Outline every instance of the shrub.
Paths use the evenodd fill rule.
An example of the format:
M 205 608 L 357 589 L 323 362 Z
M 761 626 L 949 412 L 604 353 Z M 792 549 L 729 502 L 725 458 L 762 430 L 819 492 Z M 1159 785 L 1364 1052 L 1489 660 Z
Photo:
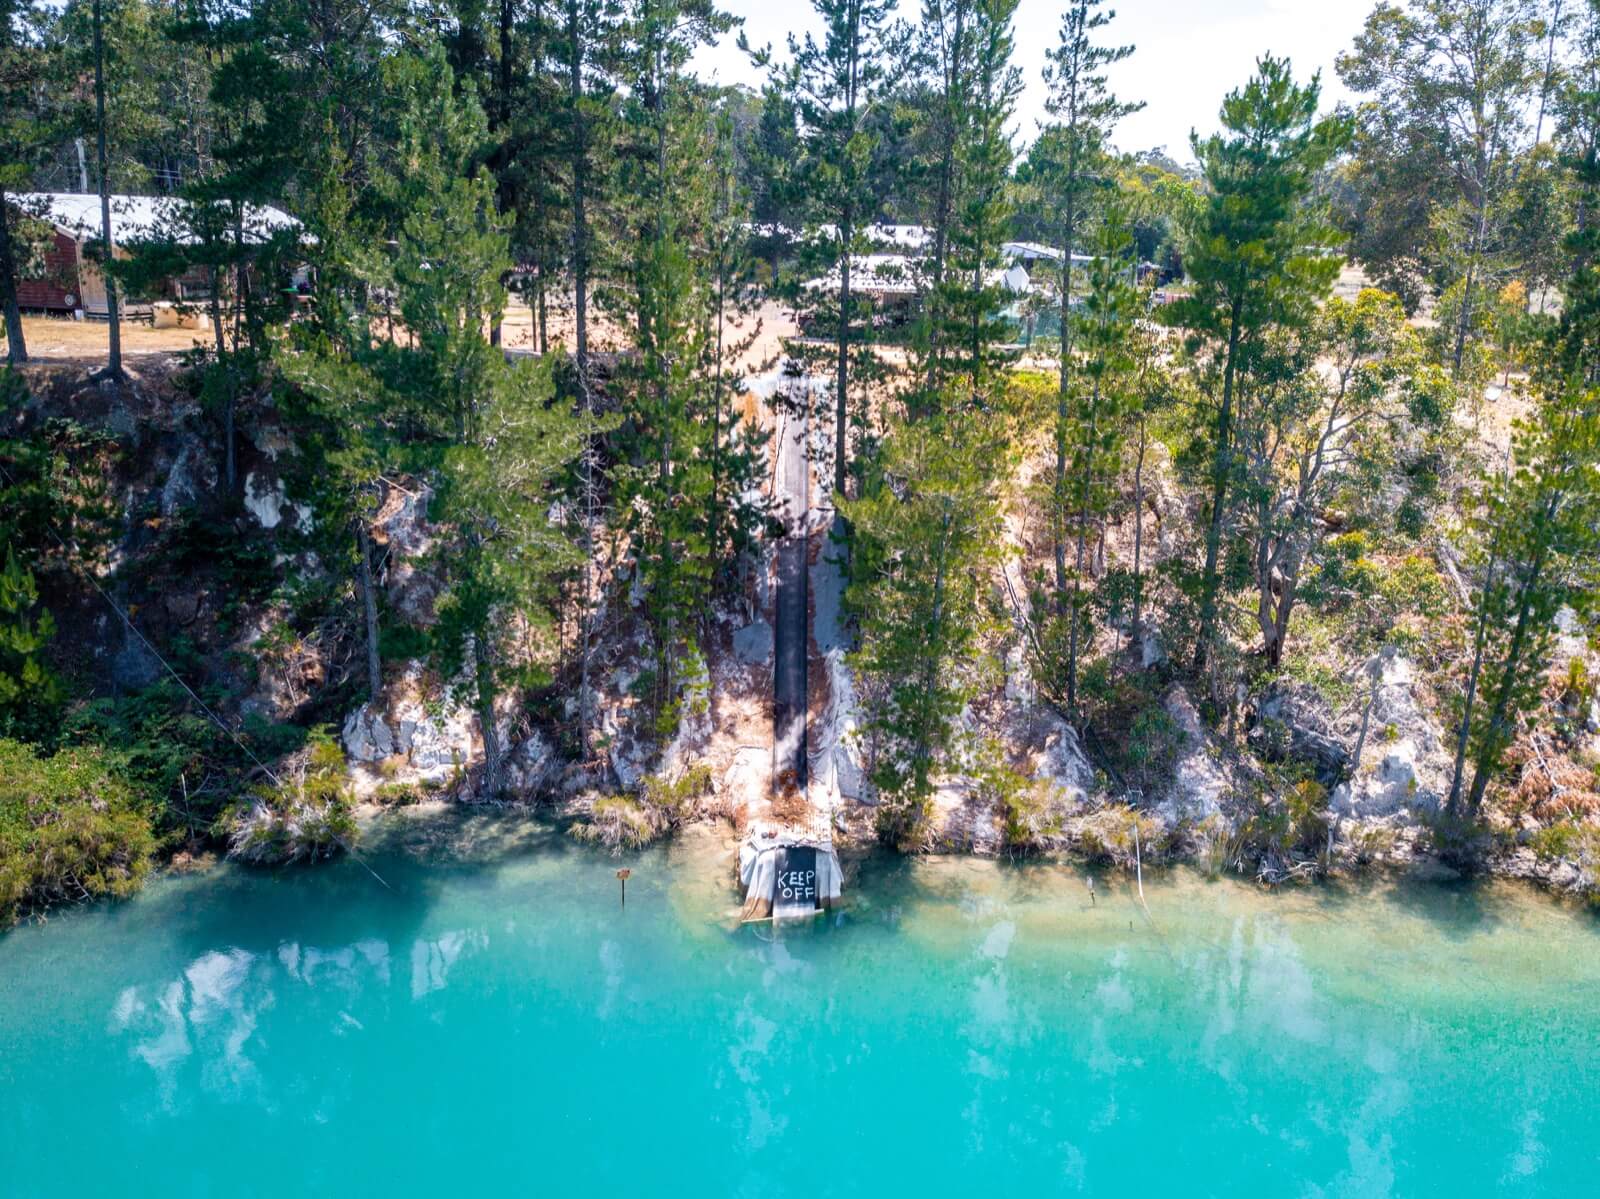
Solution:
M 427 798 L 427 792 L 424 787 L 417 784 L 394 782 L 388 782 L 377 787 L 372 796 L 373 802 L 381 806 L 391 806 L 395 807 L 408 806 L 422 802 Z
M 316 860 L 348 847 L 357 835 L 346 771 L 345 755 L 329 731 L 316 729 L 276 784 L 256 788 L 248 798 L 231 806 L 221 817 L 218 830 L 229 842 L 229 856 L 256 863 L 284 863 L 299 860 Z
M 1023 780 L 1020 785 L 1008 788 L 1000 797 L 1002 821 L 1002 844 L 1012 854 L 1029 854 L 1041 852 L 1049 848 L 1063 830 L 1063 815 L 1053 786 L 1047 780 L 1036 780 L 1031 783 Z
M 1053 784 L 1048 779 L 1031 779 L 1006 764 L 997 745 L 985 746 L 985 755 L 975 775 L 978 798 L 999 813 L 1002 845 L 1012 855 L 1034 854 L 1047 849 L 1062 831 L 1063 813 Z
M 61 684 L 44 660 L 44 652 L 56 629 L 50 612 L 41 606 L 33 573 L 20 565 L 13 548 L 8 546 L 0 576 L 0 731 L 36 742 L 53 735 L 64 694 Z
M 699 765 L 685 770 L 676 780 L 660 775 L 645 776 L 636 795 L 607 795 L 595 801 L 590 817 L 572 828 L 573 835 L 582 841 L 603 846 L 615 857 L 624 851 L 640 849 L 669 834 L 696 813 L 700 801 L 710 790 L 712 776 L 709 766 Z
M 1165 827 L 1158 818 L 1127 805 L 1111 804 L 1101 809 L 1082 823 L 1079 830 L 1080 850 L 1090 858 L 1110 862 L 1126 869 L 1133 868 L 1137 860 L 1150 861 L 1159 855 L 1159 847 L 1165 835 Z
M 89 748 L 67 749 L 47 758 L 17 742 L 0 739 L 0 923 L 10 923 L 21 912 L 63 902 L 75 902 L 108 895 L 120 897 L 136 892 L 147 874 L 157 842 L 146 814 L 136 805 L 129 789 L 117 779 L 104 752 Z
M 930 795 L 894 794 L 883 792 L 875 814 L 875 834 L 881 844 L 902 853 L 912 853 L 928 847 L 932 836 L 933 801 Z
M 1326 867 L 1329 828 L 1328 791 L 1312 778 L 1287 782 L 1279 796 L 1273 796 L 1265 790 L 1256 796 L 1248 818 L 1240 828 L 1236 862 L 1241 865 L 1247 857 L 1256 861 L 1258 879 L 1272 885 Z
M 144 690 L 114 698 L 97 698 L 72 709 L 64 722 L 61 739 L 68 744 L 117 746 L 119 775 L 134 789 L 138 801 L 149 806 L 158 829 L 191 837 L 211 832 L 225 805 L 239 794 L 255 763 L 234 739 L 194 707 L 192 701 L 172 682 L 164 680 Z M 272 724 L 253 716 L 246 719 L 241 738 L 259 758 L 270 761 L 301 749 L 306 733 L 297 726 Z
M 1126 786 L 1152 791 L 1160 789 L 1168 778 L 1184 745 L 1184 734 L 1162 703 L 1159 680 L 1149 671 L 1131 675 L 1118 673 L 1109 659 L 1097 659 L 1087 664 L 1081 679 L 1081 706 L 1088 725 L 1099 733 L 1098 745 Z
M 1590 840 L 1596 838 L 1597 830 L 1571 820 L 1564 820 L 1538 829 L 1529 836 L 1527 844 L 1538 857 L 1551 860 L 1576 859 L 1587 848 Z

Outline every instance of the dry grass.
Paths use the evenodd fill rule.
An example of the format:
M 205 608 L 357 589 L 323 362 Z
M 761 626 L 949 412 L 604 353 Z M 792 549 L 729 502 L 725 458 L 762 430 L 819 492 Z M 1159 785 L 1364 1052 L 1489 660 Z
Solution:
M 78 321 L 59 317 L 23 316 L 24 334 L 30 358 L 45 361 L 103 363 L 109 354 L 109 327 L 106 321 L 86 320 Z M 213 345 L 211 333 L 179 328 L 156 329 L 144 322 L 122 322 L 121 339 L 124 356 L 131 358 L 153 354 L 169 354 L 185 352 L 199 345 Z

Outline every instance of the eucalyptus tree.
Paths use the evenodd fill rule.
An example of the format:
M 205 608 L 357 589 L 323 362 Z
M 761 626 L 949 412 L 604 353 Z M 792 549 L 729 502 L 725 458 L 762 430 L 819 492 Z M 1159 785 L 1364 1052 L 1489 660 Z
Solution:
M 1327 530 L 1323 515 L 1342 488 L 1359 487 L 1388 457 L 1390 425 L 1400 419 L 1401 374 L 1420 365 L 1420 343 L 1396 298 L 1368 288 L 1353 301 L 1331 296 L 1308 328 L 1282 338 L 1267 353 L 1271 369 L 1258 369 L 1238 426 L 1246 529 L 1250 544 L 1251 574 L 1256 594 L 1255 615 L 1267 664 L 1274 670 L 1280 667 L 1305 568 L 1314 562 Z
M 1562 247 L 1567 260 L 1568 273 L 1563 285 L 1562 306 L 1553 346 L 1559 370 L 1570 375 L 1575 372 L 1590 382 L 1600 380 L 1600 3 L 1591 0 L 1573 36 L 1574 60 L 1566 72 L 1557 99 L 1557 140 L 1563 165 L 1569 174 L 1573 207 L 1572 220 Z
M 1368 157 L 1392 163 L 1391 175 L 1423 195 L 1422 202 L 1394 206 L 1410 223 L 1410 231 L 1398 240 L 1458 290 L 1447 357 L 1458 378 L 1483 292 L 1495 273 L 1504 202 L 1517 176 L 1521 155 L 1528 145 L 1528 96 L 1539 87 L 1538 40 L 1539 14 L 1533 0 L 1409 0 L 1403 8 L 1384 2 L 1371 13 L 1351 52 L 1339 58 L 1338 69 L 1347 87 L 1368 97 L 1358 108 L 1358 162 Z M 1380 255 L 1372 264 L 1380 270 L 1389 265 Z

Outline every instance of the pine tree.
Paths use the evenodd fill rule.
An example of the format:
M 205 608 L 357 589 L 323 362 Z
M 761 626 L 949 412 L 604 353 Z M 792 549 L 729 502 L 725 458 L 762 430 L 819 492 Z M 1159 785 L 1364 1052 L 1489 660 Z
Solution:
M 51 612 L 41 607 L 34 575 L 19 562 L 13 549 L 8 546 L 4 569 L 0 573 L 0 730 L 7 736 L 33 741 L 49 736 L 65 692 L 44 658 L 44 651 L 56 633 Z
M 852 288 L 854 259 L 868 250 L 866 227 L 876 219 L 884 181 L 875 156 L 881 141 L 880 127 L 870 120 L 873 110 L 888 102 L 894 78 L 893 64 L 899 34 L 890 20 L 895 0 L 812 0 L 824 32 L 820 43 L 810 34 L 789 39 L 790 64 L 775 68 L 769 48 L 754 55 L 758 65 L 773 69 L 773 89 L 792 105 L 798 125 L 800 157 L 790 177 L 796 188 L 792 203 L 804 220 L 809 251 L 804 266 L 819 267 L 838 279 L 838 295 L 825 297 L 823 314 L 834 334 L 833 426 L 834 490 L 844 496 L 850 475 L 852 431 L 864 426 L 865 418 L 851 397 L 863 371 L 871 373 L 871 360 L 852 331 L 866 309 Z
M 1488 556 L 1476 601 L 1474 652 L 1464 696 L 1448 805 L 1456 814 L 1478 814 L 1487 788 L 1516 734 L 1520 715 L 1538 702 L 1554 636 L 1554 620 L 1559 609 L 1570 606 L 1581 619 L 1592 607 L 1600 549 L 1600 389 L 1569 376 L 1558 391 L 1548 392 L 1533 419 L 1515 433 L 1510 468 L 1487 483 L 1479 522 Z M 1470 754 L 1473 775 L 1463 803 L 1466 761 Z
M 842 505 L 855 533 L 846 605 L 859 624 L 861 647 L 854 661 L 864 681 L 873 758 L 872 779 L 887 801 L 880 809 L 880 832 L 888 841 L 905 846 L 919 839 L 937 776 L 960 749 L 955 720 L 981 686 L 980 653 L 986 638 L 1001 626 L 990 606 L 990 577 L 1004 546 L 1001 499 L 1010 449 L 981 412 L 953 410 L 932 418 L 901 423 L 892 430 L 861 498 Z
M 1347 123 L 1334 117 L 1315 121 L 1319 87 L 1316 80 L 1303 87 L 1294 83 L 1287 60 L 1262 57 L 1250 82 L 1226 98 L 1221 112 L 1223 132 L 1192 142 L 1209 191 L 1203 207 L 1192 216 L 1185 266 L 1195 285 L 1191 296 L 1166 308 L 1166 319 L 1192 331 L 1212 348 L 1212 373 L 1221 377 L 1209 434 L 1212 460 L 1195 652 L 1196 667 L 1204 665 L 1216 632 L 1222 542 L 1237 462 L 1233 426 L 1237 393 L 1263 334 L 1271 328 L 1303 326 L 1336 277 L 1339 259 L 1331 252 L 1336 238 L 1310 201 L 1317 175 L 1347 140 Z
M 60 132 L 60 114 L 41 109 L 40 96 L 51 88 L 51 79 L 60 61 L 46 41 L 46 17 L 34 0 L 0 0 L 0 314 L 8 364 L 27 361 L 27 349 L 16 290 L 20 267 L 30 256 L 26 238 L 19 236 L 19 218 L 27 215 L 14 210 L 7 195 L 28 187 L 30 169 Z
M 925 9 L 926 31 L 942 51 L 933 57 L 938 73 L 934 128 L 936 192 L 930 258 L 923 271 L 928 283 L 922 333 L 916 348 L 918 388 L 907 400 L 913 415 L 924 415 L 947 403 L 982 404 L 992 399 L 1009 354 L 1000 347 L 1011 338 L 1000 311 L 1010 297 L 999 275 L 1004 265 L 999 248 L 1009 232 L 1012 209 L 1009 180 L 1014 154 L 1008 129 L 1021 87 L 1020 73 L 1010 62 L 1015 0 L 930 0 Z
M 1315 557 L 1327 530 L 1323 517 L 1339 487 L 1369 474 L 1388 457 L 1387 422 L 1394 420 L 1401 375 L 1420 365 L 1420 341 L 1408 328 L 1397 298 L 1367 288 L 1352 302 L 1331 296 L 1308 330 L 1276 336 L 1254 368 L 1248 404 L 1241 409 L 1236 438 L 1243 467 L 1240 489 L 1256 594 L 1255 613 L 1266 661 L 1273 670 L 1280 666 L 1303 573 Z
M 1059 682 L 1060 695 L 1069 713 L 1076 714 L 1079 659 L 1087 628 L 1089 592 L 1085 585 L 1091 545 L 1115 497 L 1118 472 L 1137 397 L 1136 361 L 1133 355 L 1133 326 L 1140 296 L 1131 279 L 1134 264 L 1132 232 L 1125 212 L 1114 200 L 1108 204 L 1087 245 L 1091 255 L 1082 315 L 1076 317 L 1081 361 L 1069 403 L 1066 427 L 1056 434 L 1065 445 L 1068 460 L 1065 492 L 1052 494 L 1052 503 L 1064 505 L 1052 513 L 1052 525 L 1072 532 L 1073 556 L 1063 631 L 1058 620 L 1046 641 L 1053 645 L 1065 634 L 1064 679 Z
M 436 57 L 419 63 L 411 85 L 406 121 L 409 211 L 401 230 L 395 266 L 401 316 L 414 344 L 377 346 L 377 369 L 407 408 L 416 435 L 405 448 L 415 470 L 432 474 L 437 484 L 430 515 L 448 531 L 437 552 L 447 581 L 432 634 L 435 659 L 447 679 L 466 671 L 479 719 L 486 759 L 478 793 L 491 796 L 499 789 L 503 756 L 496 705 L 507 686 L 542 671 L 559 575 L 575 566 L 577 553 L 551 517 L 557 483 L 581 453 L 589 422 L 555 399 L 550 361 L 511 364 L 487 336 L 503 309 L 509 240 L 496 208 L 494 180 L 481 168 L 469 174 L 473 148 L 482 144 L 483 123 L 474 101 L 453 98 L 448 66 Z
M 596 383 L 590 349 L 590 288 L 596 249 L 591 208 L 605 196 L 596 194 L 606 134 L 612 119 L 611 99 L 618 15 L 613 0 L 565 0 L 565 18 L 557 55 L 565 69 L 565 154 L 568 172 L 569 267 L 572 283 L 574 345 L 572 351 L 579 411 L 588 428 L 580 460 L 585 553 L 581 569 L 581 592 L 579 600 L 579 742 L 586 760 L 594 755 L 595 712 L 591 673 L 594 644 L 595 576 L 600 510 L 600 449 L 598 438 Z
M 1067 468 L 1071 383 L 1074 364 L 1073 259 L 1083 223 L 1089 218 L 1093 200 L 1109 183 L 1106 157 L 1110 134 L 1119 119 L 1138 111 L 1144 104 L 1119 102 L 1107 87 L 1105 69 L 1131 56 L 1134 46 L 1101 46 L 1094 39 L 1112 20 L 1114 12 L 1100 11 L 1102 0 L 1073 0 L 1063 13 L 1058 44 L 1049 51 L 1043 78 L 1049 90 L 1047 109 L 1055 121 L 1040 131 L 1036 187 L 1060 256 L 1058 291 L 1060 331 L 1060 373 L 1056 419 L 1055 498 L 1058 513 L 1066 510 Z M 1058 520 L 1052 524 L 1057 615 L 1064 613 L 1068 601 L 1067 532 Z

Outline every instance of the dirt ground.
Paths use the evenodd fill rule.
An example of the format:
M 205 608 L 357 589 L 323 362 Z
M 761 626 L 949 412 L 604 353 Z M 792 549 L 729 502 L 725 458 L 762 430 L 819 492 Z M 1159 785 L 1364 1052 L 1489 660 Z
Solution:
M 24 315 L 22 319 L 28 353 L 31 359 L 46 362 L 104 362 L 108 354 L 109 326 L 104 320 L 74 320 L 66 318 Z M 212 336 L 209 332 L 175 328 L 155 329 L 147 322 L 122 322 L 121 333 L 123 353 L 127 357 L 185 352 L 197 345 L 210 345 Z

